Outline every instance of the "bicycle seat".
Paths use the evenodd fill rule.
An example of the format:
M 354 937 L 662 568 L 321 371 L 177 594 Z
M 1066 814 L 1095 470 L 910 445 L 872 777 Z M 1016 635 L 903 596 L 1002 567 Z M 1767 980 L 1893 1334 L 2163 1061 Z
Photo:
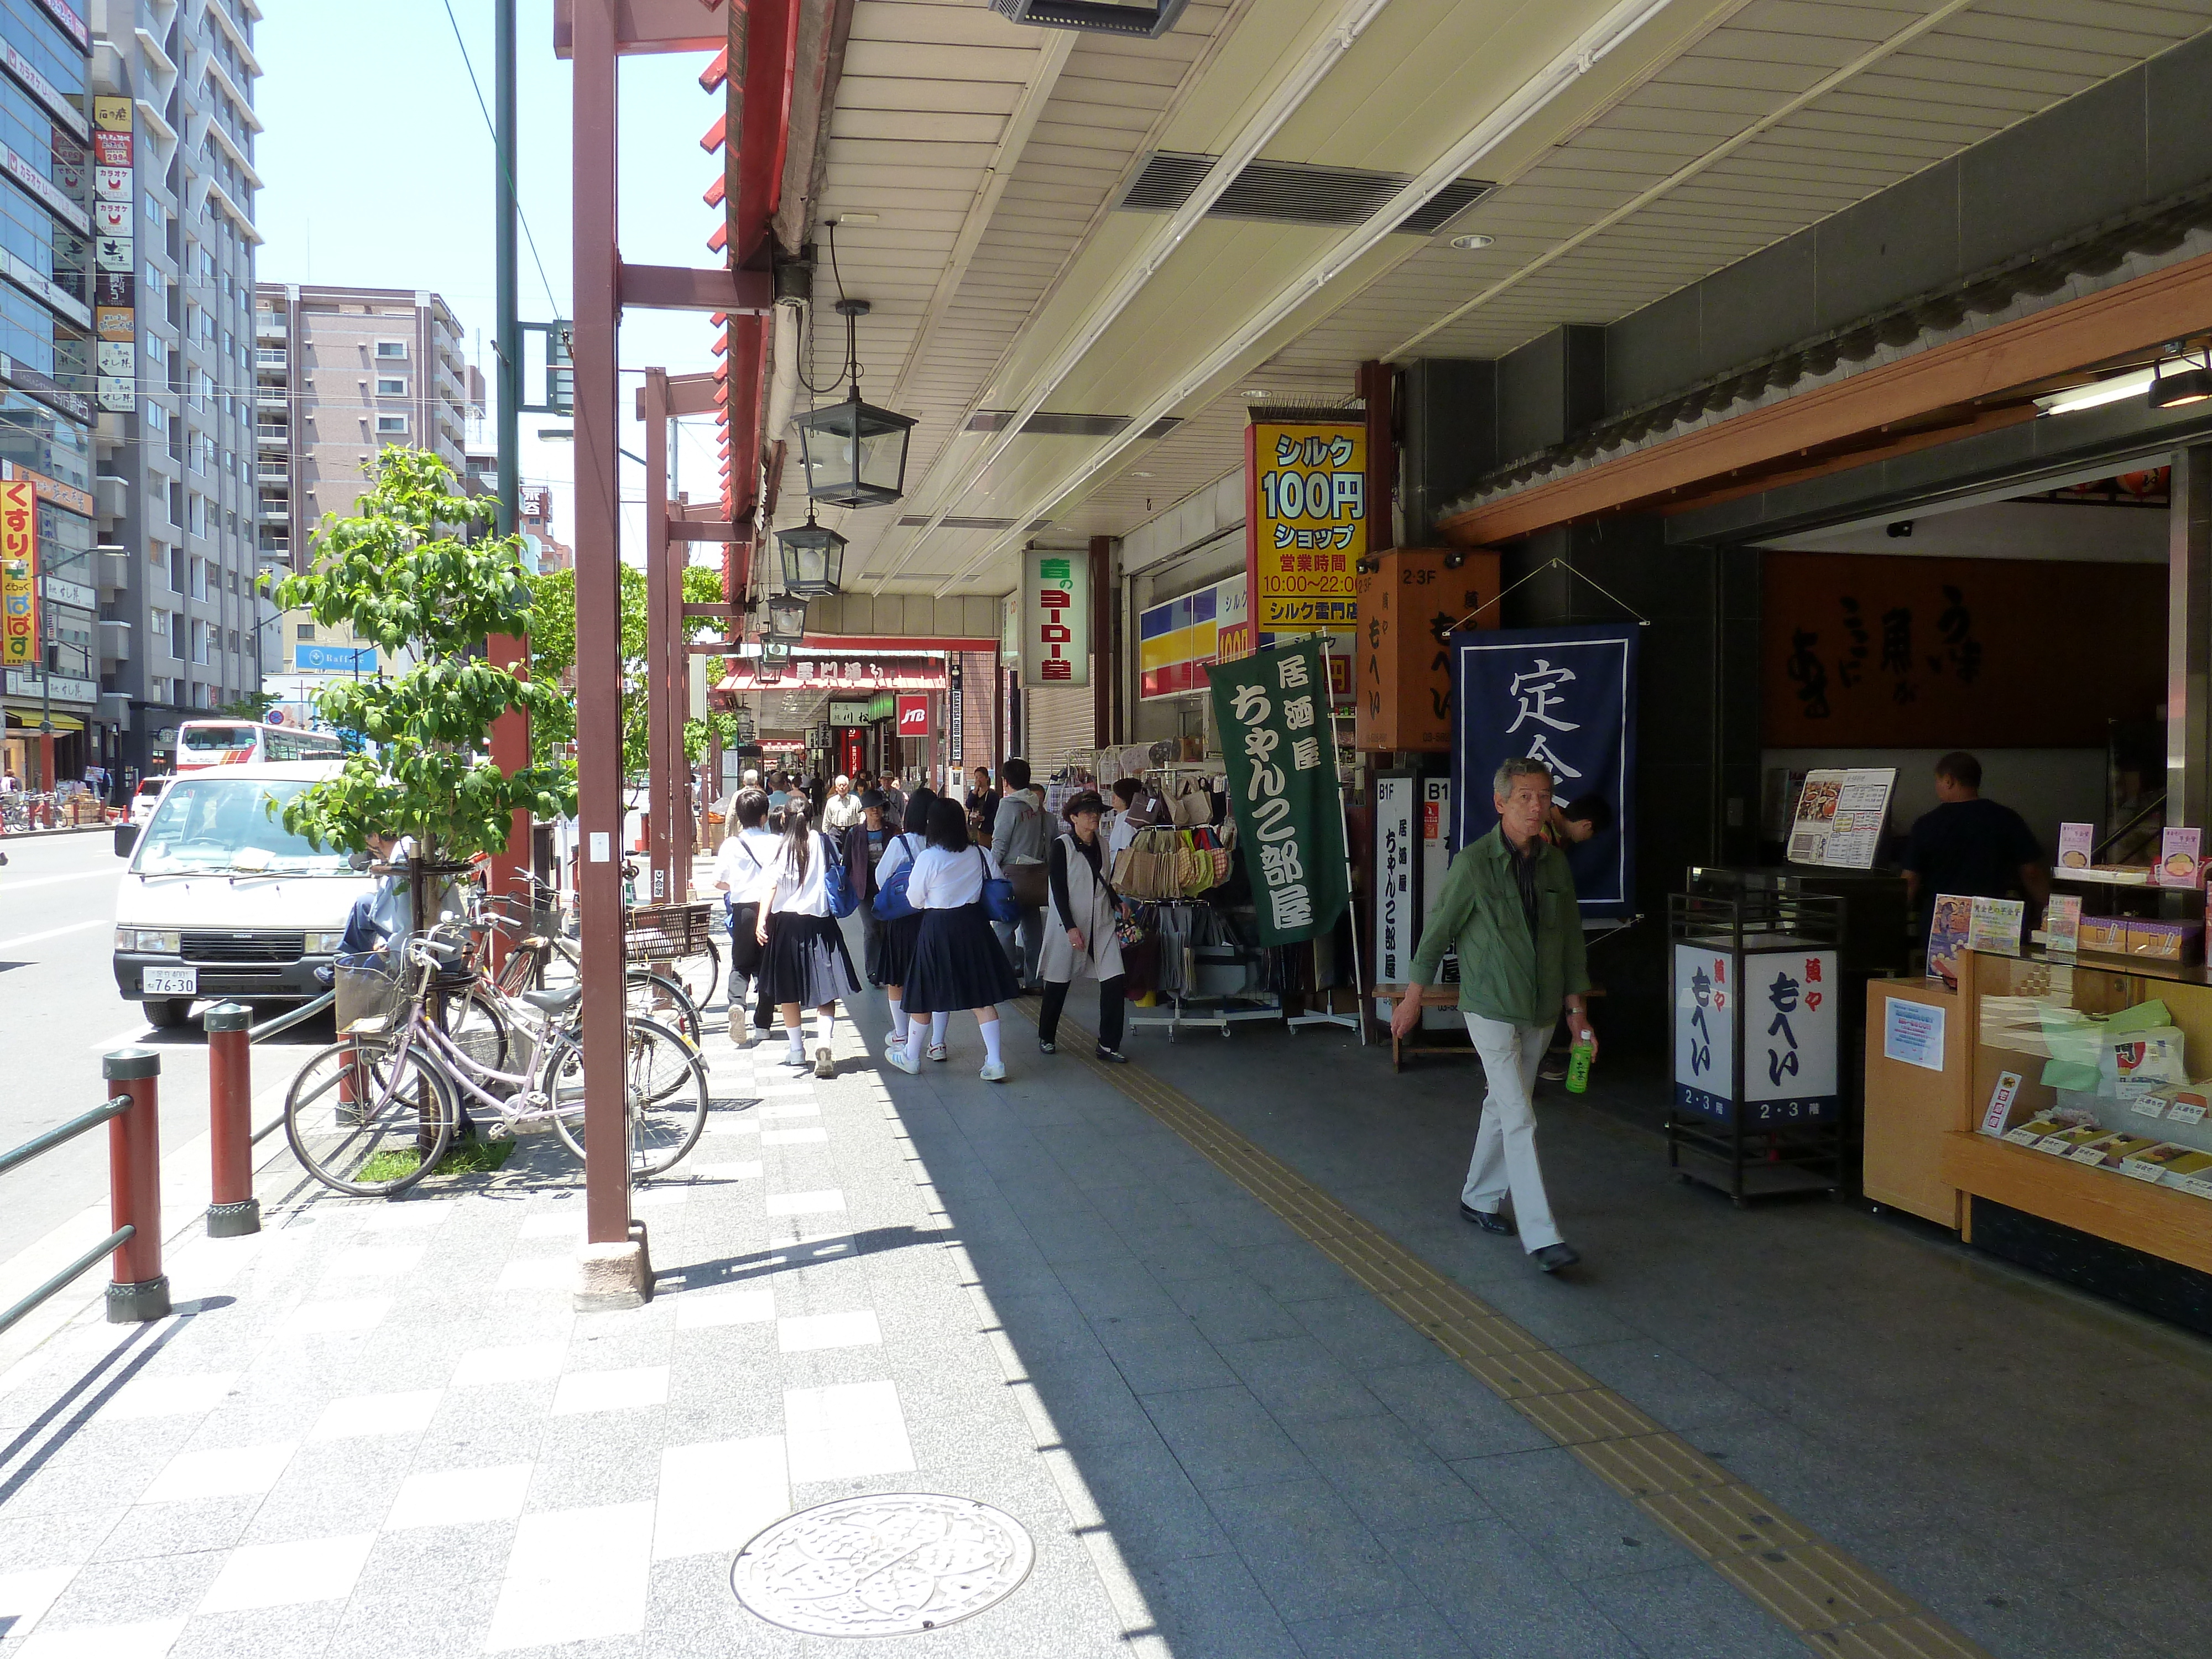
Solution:
M 581 988 L 580 983 L 562 988 L 526 990 L 521 994 L 520 1000 L 545 1013 L 556 1015 L 566 1012 L 576 1006 L 580 998 Z

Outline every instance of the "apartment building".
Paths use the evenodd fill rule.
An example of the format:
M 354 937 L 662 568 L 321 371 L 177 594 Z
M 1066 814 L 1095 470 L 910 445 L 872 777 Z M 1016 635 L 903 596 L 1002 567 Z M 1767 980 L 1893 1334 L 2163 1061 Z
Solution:
M 465 483 L 471 475 L 466 452 L 469 421 L 483 403 L 482 379 L 465 358 L 461 327 L 442 298 L 427 291 L 264 283 L 254 297 L 254 382 L 257 507 L 261 556 L 276 568 L 306 568 L 314 534 L 325 513 L 348 516 L 367 489 L 375 453 L 388 444 L 427 448 L 446 460 Z M 343 626 L 335 629 L 294 613 L 281 622 L 282 654 L 269 662 L 263 688 L 289 702 L 305 699 L 328 679 L 392 669 Z
M 258 233 L 254 227 L 256 113 L 255 0 L 91 0 L 88 12 L 95 243 L 91 330 L 95 356 L 93 497 L 100 544 L 98 640 L 99 709 L 118 786 L 173 766 L 178 721 L 246 700 L 259 688 L 274 611 L 258 594 L 252 445 L 252 301 Z M 0 7 L 58 14 L 60 0 L 0 0 Z
M 95 625 L 117 573 L 94 556 L 92 448 L 95 169 L 92 99 L 88 74 L 92 40 L 88 20 L 64 0 L 0 0 L 0 216 L 7 222 L 0 280 L 0 496 L 12 510 L 0 520 L 0 573 L 9 623 L 0 656 L 0 765 L 24 787 L 46 787 L 106 761 L 114 739 L 100 702 Z M 130 207 L 108 195 L 109 173 L 100 169 L 98 207 Z

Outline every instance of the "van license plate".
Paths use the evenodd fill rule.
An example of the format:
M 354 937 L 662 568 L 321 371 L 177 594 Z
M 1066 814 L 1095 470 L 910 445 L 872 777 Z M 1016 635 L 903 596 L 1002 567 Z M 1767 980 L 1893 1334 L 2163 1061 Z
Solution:
M 149 996 L 197 995 L 197 969 L 190 968 L 176 969 L 149 969 L 143 970 L 142 990 Z

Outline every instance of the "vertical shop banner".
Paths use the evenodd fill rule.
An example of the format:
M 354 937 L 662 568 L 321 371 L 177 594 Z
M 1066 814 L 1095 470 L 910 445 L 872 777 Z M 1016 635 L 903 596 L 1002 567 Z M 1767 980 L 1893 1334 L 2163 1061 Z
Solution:
M 963 759 L 963 670 L 960 659 L 956 655 L 950 659 L 948 679 L 948 733 L 949 763 L 956 770 L 962 766 Z
M 1349 890 L 1340 793 L 1323 650 L 1316 639 L 1210 669 L 1208 678 L 1243 854 L 1254 892 L 1260 944 L 1277 946 L 1303 941 L 1332 928 L 1347 902 Z
M 8 667 L 26 669 L 40 664 L 36 493 L 32 483 L 13 480 L 0 483 L 0 659 Z
M 1728 1118 L 1735 1093 L 1735 1030 L 1736 988 L 1732 982 L 1732 955 L 1679 942 L 1674 951 L 1674 1105 L 1703 1118 Z
M 1634 914 L 1635 732 L 1638 626 L 1630 624 L 1468 631 L 1451 636 L 1454 711 L 1453 782 L 1455 850 L 1488 832 L 1497 821 L 1492 784 L 1496 769 L 1507 758 L 1531 757 L 1551 768 L 1558 804 L 1595 795 L 1611 810 L 1612 823 L 1587 841 L 1565 847 L 1584 919 L 1624 919 Z
M 1411 773 L 1377 773 L 1374 784 L 1375 819 L 1373 892 L 1374 896 L 1374 980 L 1378 986 L 1405 984 L 1417 939 L 1414 890 L 1417 863 L 1420 849 L 1417 827 L 1418 778 Z
M 135 265 L 128 261 L 119 266 L 102 258 L 93 294 L 97 379 L 95 392 L 101 410 L 131 413 L 137 409 L 136 350 Z M 112 240 L 119 238 L 126 255 L 131 248 L 133 170 L 129 149 L 134 118 L 132 100 L 123 98 L 96 98 L 94 101 L 95 148 L 94 225 L 95 234 Z M 125 146 L 118 160 L 111 158 L 104 143 L 113 137 Z
M 1090 553 L 1085 550 L 1031 548 L 1022 553 L 1019 596 L 1021 609 L 1020 660 L 1023 688 L 1030 690 L 1050 686 L 1083 686 L 1090 684 L 1091 636 Z
M 1368 546 L 1364 422 L 1361 416 L 1304 419 L 1258 416 L 1247 430 L 1247 569 L 1251 624 L 1257 635 L 1353 631 L 1357 625 L 1356 569 Z
M 1747 1125 L 1764 1126 L 1834 1121 L 1838 1116 L 1837 952 L 1763 952 L 1744 956 L 1744 1114 Z

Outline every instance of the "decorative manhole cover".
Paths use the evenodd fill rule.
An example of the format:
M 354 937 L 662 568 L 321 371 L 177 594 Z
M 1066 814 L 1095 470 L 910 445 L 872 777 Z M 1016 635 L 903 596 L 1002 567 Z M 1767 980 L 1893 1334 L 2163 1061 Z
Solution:
M 732 1571 L 732 1589 L 744 1606 L 765 1620 L 799 1632 L 851 1638 L 899 1636 L 938 1628 L 984 1611 L 1018 1589 L 1034 1565 L 1034 1547 L 1025 1530 L 1007 1515 L 975 1501 L 935 1494 L 876 1494 L 827 1504 L 784 1518 L 761 1532 L 738 1553 Z

